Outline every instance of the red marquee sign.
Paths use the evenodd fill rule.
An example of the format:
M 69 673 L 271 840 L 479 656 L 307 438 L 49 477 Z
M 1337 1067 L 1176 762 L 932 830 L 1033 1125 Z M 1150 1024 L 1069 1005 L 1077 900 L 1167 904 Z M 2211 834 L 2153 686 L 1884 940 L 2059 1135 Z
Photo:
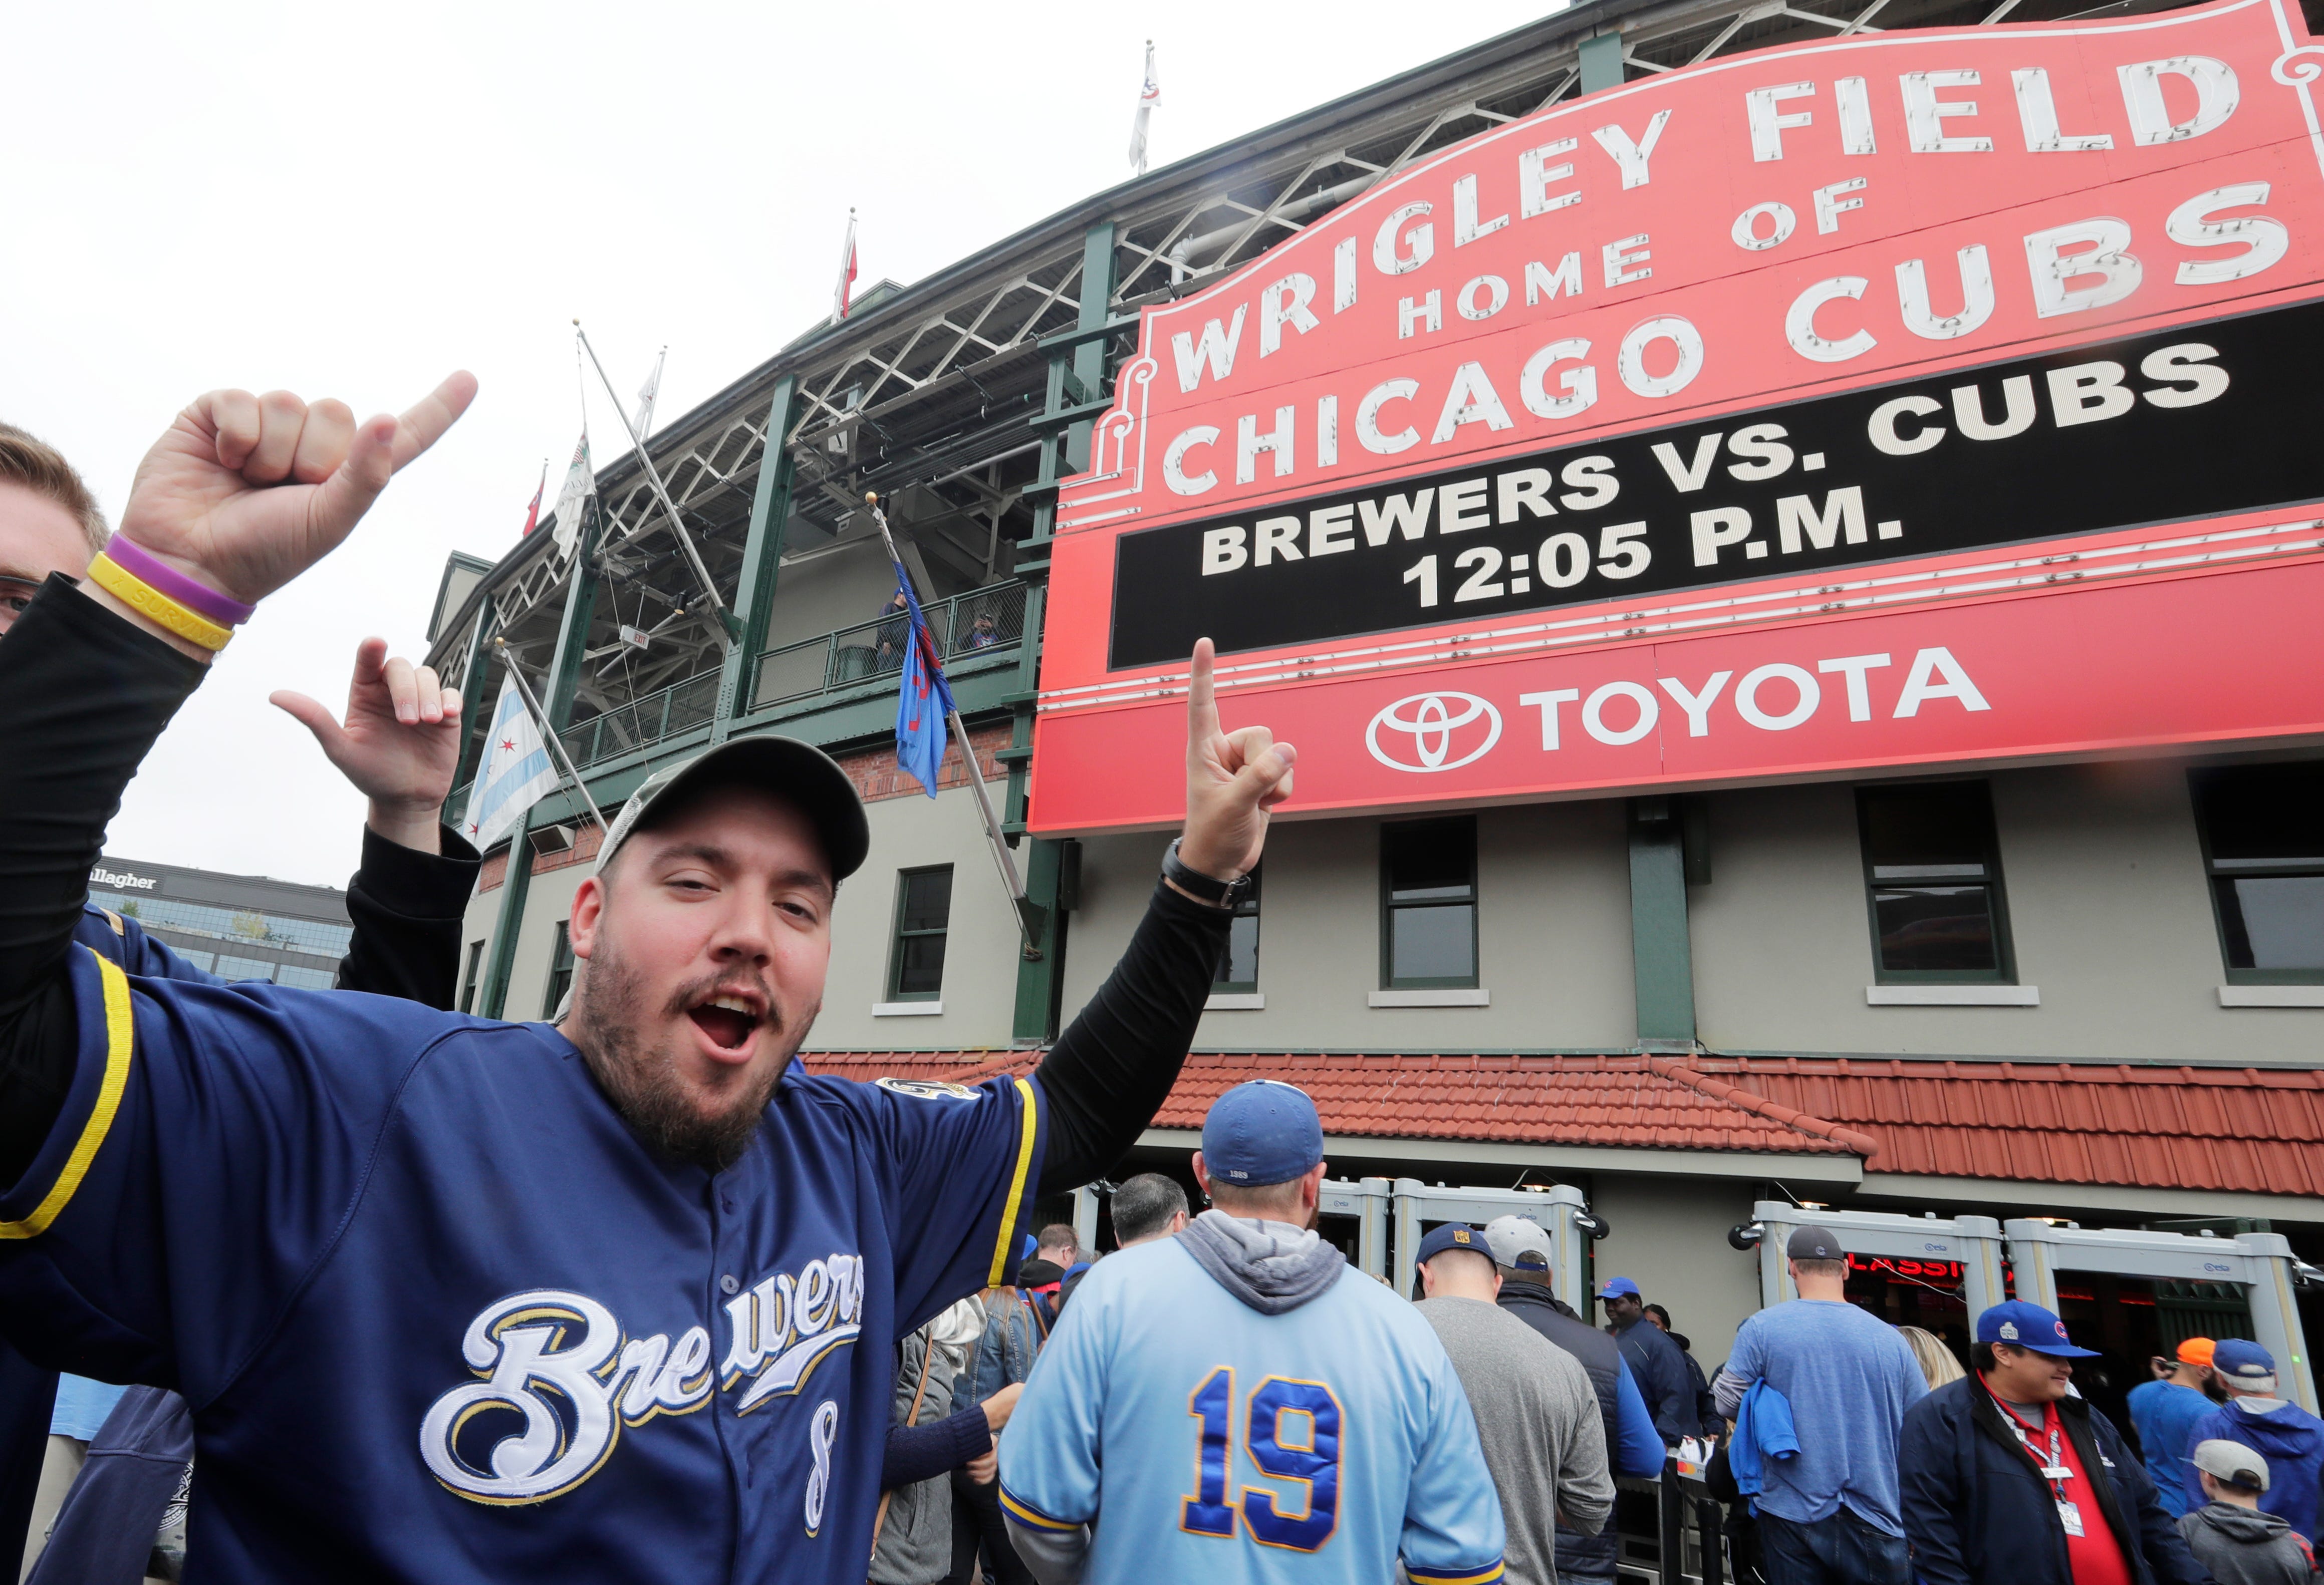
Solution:
M 2213 742 L 2324 737 L 2324 453 L 2307 437 L 2324 349 L 2324 130 L 2311 90 L 2324 57 L 2285 0 L 2226 1 L 2128 21 L 1868 34 L 1725 59 L 1567 103 L 1457 145 L 1342 207 L 1202 292 L 1148 310 L 1082 475 L 1060 493 L 1034 759 L 1032 826 L 1051 834 L 1176 821 L 1185 655 L 1197 636 L 1215 640 L 1227 722 L 1265 722 L 1302 750 L 1299 809 L 1343 811 L 1802 777 L 1893 764 L 2023 761 Z

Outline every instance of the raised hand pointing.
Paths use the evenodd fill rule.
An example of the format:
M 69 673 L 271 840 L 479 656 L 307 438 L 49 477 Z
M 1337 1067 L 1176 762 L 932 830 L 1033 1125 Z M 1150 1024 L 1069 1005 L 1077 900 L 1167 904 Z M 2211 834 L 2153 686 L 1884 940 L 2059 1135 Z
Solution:
M 1192 659 L 1188 701 L 1187 819 L 1180 844 L 1180 860 L 1197 871 L 1223 880 L 1246 873 L 1259 862 L 1271 810 L 1292 796 L 1296 751 L 1291 744 L 1276 742 L 1268 728 L 1250 725 L 1229 733 L 1222 730 L 1213 686 L 1214 645 L 1206 638 L 1196 641 Z

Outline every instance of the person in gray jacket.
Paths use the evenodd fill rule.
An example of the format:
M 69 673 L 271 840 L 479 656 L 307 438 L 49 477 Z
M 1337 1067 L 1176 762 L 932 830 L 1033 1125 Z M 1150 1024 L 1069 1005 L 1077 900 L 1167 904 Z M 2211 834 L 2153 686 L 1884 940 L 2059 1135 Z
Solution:
M 2266 1459 L 2245 1444 L 2224 1438 L 2200 1442 L 2190 1456 L 2208 1504 L 2178 1518 L 2178 1527 L 2196 1559 L 2218 1585 L 2315 1585 L 2319 1577 L 2310 1544 L 2282 1516 L 2259 1511 L 2259 1497 L 2269 1488 L 2270 1473 Z
M 1561 1516 L 1566 1527 L 1585 1536 L 1599 1534 L 1611 1510 L 1614 1492 L 1603 1423 L 1594 1387 L 1579 1361 L 1496 1303 L 1502 1281 L 1483 1232 L 1458 1223 L 1438 1226 L 1423 1239 L 1417 1257 L 1425 1296 L 1416 1307 L 1439 1336 L 1468 1396 L 1507 1525 L 1506 1579 L 1512 1585 L 1555 1585 L 1555 1534 Z

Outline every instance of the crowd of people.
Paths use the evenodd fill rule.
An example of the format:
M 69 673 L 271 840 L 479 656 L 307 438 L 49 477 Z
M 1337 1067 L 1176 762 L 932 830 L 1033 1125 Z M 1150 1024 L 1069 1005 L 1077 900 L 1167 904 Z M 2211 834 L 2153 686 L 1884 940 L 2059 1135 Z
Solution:
M 1609 1585 L 1620 1576 L 1617 1480 L 1665 1481 L 1683 1449 L 1730 1502 L 1736 1573 L 1771 1585 L 2314 1585 L 2324 1424 L 2281 1393 L 2275 1359 L 2248 1340 L 2187 1341 L 2132 1397 L 2129 1435 L 2074 1390 L 2078 1348 L 2056 1313 L 2018 1299 L 1971 1317 L 1969 1359 L 1849 1302 L 1840 1238 L 1801 1226 L 1783 1251 L 1797 1297 L 1749 1317 L 1715 1372 L 1628 1276 L 1602 1285 L 1603 1330 L 1554 1296 L 1552 1235 L 1526 1218 L 1433 1227 L 1417 1251 L 1417 1295 L 1357 1272 L 1316 1228 L 1326 1167 L 1318 1111 L 1296 1086 L 1265 1079 L 1231 1088 L 1210 1108 L 1185 1186 L 1156 1173 L 1120 1184 L 1103 1259 L 1062 1224 L 1022 1239 L 1028 1209 L 1120 1162 L 1171 1091 L 1296 754 L 1260 728 L 1221 729 L 1205 642 L 1189 668 L 1187 820 L 1123 960 L 1032 1075 L 938 1085 L 809 1077 L 794 1061 L 823 994 L 833 895 L 870 846 L 853 783 L 811 745 L 737 738 L 648 777 L 610 827 L 568 921 L 580 973 L 559 1023 L 513 1026 L 447 1012 L 472 853 L 435 825 L 458 740 L 459 700 L 367 641 L 344 723 L 310 700 L 288 705 L 373 803 L 340 991 L 223 983 L 87 900 L 87 876 L 124 786 L 236 624 L 349 532 L 382 489 L 460 416 L 475 382 L 458 374 L 401 419 L 226 391 L 198 400 L 150 454 L 115 534 L 64 461 L 18 431 L 0 431 L 0 682 L 14 715 L 0 772 L 0 1518 L 19 1533 L 51 1432 L 87 1453 L 34 1580 L 126 1585 L 151 1565 L 216 1580 L 780 1578 L 845 1585 L 1303 1581 Z

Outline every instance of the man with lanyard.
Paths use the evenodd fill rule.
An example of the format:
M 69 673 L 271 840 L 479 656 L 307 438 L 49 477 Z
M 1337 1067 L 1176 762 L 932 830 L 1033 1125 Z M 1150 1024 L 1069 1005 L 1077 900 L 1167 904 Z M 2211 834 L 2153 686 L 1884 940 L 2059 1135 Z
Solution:
M 1188 821 L 1121 963 L 1032 1076 L 969 1087 L 804 1077 L 786 1073 L 822 1004 L 836 887 L 868 854 L 869 825 L 846 773 L 807 743 L 743 736 L 650 777 L 623 809 L 574 901 L 575 1007 L 563 1026 L 498 1024 L 380 998 L 139 979 L 71 943 L 86 874 L 124 787 L 232 631 L 117 567 L 84 593 L 51 577 L 0 647 L 0 695 L 12 701 L 12 753 L 0 759 L 0 1310 L 24 1345 L 184 1393 L 197 1429 L 190 1578 L 234 1581 L 764 1579 L 861 1585 L 890 1414 L 890 1342 L 997 1277 L 1037 1197 L 1098 1176 L 1139 1136 L 1175 1082 L 1274 806 L 1290 795 L 1293 752 L 1261 728 L 1220 729 L 1205 640 L 1189 672 Z M 402 417 L 368 419 L 318 484 L 300 408 L 218 392 L 194 401 L 142 464 L 120 532 L 179 577 L 254 604 L 337 547 L 400 468 L 440 438 L 475 395 L 464 373 Z
M 337 978 L 340 988 L 401 996 L 444 1009 L 453 1005 L 462 918 L 480 863 L 473 848 L 438 822 L 456 769 L 462 725 L 459 695 L 441 689 L 431 668 L 388 657 L 386 642 L 372 637 L 359 645 L 344 725 L 319 702 L 286 691 L 272 700 L 311 730 L 333 763 L 369 801 L 358 870 L 347 890 L 352 938 Z M 52 572 L 78 583 L 111 537 L 94 496 L 69 460 L 37 437 L 0 422 L 0 639 Z M 60 1497 L 86 1446 L 126 1389 L 57 1373 L 34 1364 L 0 1338 L 0 1581 L 15 1576 L 46 1456 L 51 1492 Z M 218 981 L 127 917 L 91 903 L 85 905 L 74 939 L 133 974 L 206 982 Z M 318 429 L 343 423 L 351 439 L 354 418 L 334 404 L 318 404 Z
M 2069 1389 L 2073 1359 L 2096 1355 L 2072 1344 L 2061 1319 L 2028 1301 L 1992 1306 L 1977 1319 L 1971 1375 L 1926 1394 L 1904 1415 L 1899 1458 L 1904 1520 L 1915 1576 L 1924 1585 L 1972 1585 L 2005 1578 L 2014 1585 L 2203 1585 L 2207 1578 L 2157 1499 L 2153 1484 L 2112 1424 Z

